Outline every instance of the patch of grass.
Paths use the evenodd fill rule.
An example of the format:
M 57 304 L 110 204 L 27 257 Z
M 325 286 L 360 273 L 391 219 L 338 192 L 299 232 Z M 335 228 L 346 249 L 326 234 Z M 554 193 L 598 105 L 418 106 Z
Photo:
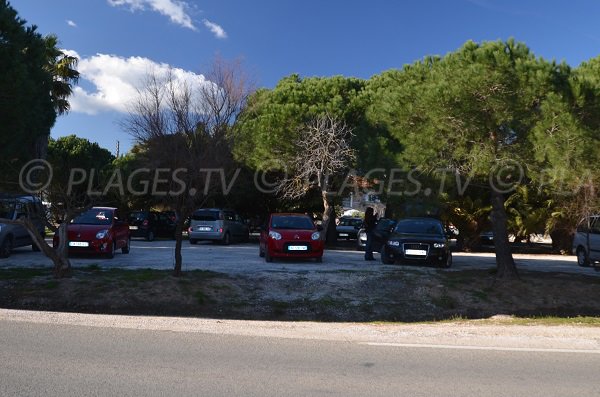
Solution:
M 46 289 L 57 289 L 60 285 L 59 281 L 55 280 L 52 280 L 47 282 L 42 286 Z
M 278 301 L 272 301 L 271 300 L 270 305 L 273 311 L 273 313 L 279 316 L 285 314 L 287 310 L 288 310 L 290 306 L 290 302 Z
M 337 307 L 341 305 L 341 302 L 334 299 L 330 296 L 328 295 L 320 298 L 321 299 L 313 300 L 312 302 L 314 305 L 319 306 L 323 308 L 330 308 Z
M 30 280 L 38 277 L 47 276 L 52 276 L 52 270 L 48 268 L 12 268 L 10 269 L 0 269 L 0 280 Z
M 499 320 L 500 319 L 492 318 L 483 320 L 484 323 L 487 322 L 493 323 L 502 322 L 502 324 L 519 325 L 529 325 L 533 326 L 538 325 L 557 326 L 561 325 L 590 326 L 600 327 L 600 317 L 581 316 L 569 317 L 544 316 L 542 317 L 520 317 L 508 316 Z
M 457 307 L 457 303 L 454 298 L 446 294 L 444 294 L 439 297 L 433 298 L 432 301 L 433 304 L 439 307 L 447 310 L 454 309 Z
M 484 290 L 474 290 L 470 291 L 472 296 L 477 299 L 482 301 L 489 302 L 490 302 L 490 299 L 488 294 L 489 293 Z
M 167 271 L 162 270 L 146 269 L 130 270 L 120 269 L 111 269 L 104 275 L 109 276 L 113 276 L 121 280 L 131 282 L 143 282 L 160 280 L 168 277 L 171 273 Z
M 103 271 L 102 270 L 102 268 L 97 264 L 92 264 L 85 267 L 82 270 L 89 272 L 94 272 L 94 273 Z
M 199 305 L 203 305 L 208 302 L 208 297 L 206 296 L 202 290 L 198 290 L 194 293 L 194 297 Z

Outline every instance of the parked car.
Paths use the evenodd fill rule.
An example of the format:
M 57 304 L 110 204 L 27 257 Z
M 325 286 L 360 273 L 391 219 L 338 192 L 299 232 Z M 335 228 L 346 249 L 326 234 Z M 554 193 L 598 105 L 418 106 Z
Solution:
M 577 262 L 579 266 L 586 267 L 599 261 L 600 261 L 600 215 L 595 215 L 587 218 L 580 223 L 574 236 L 572 247 L 574 253 L 577 257 Z
M 274 258 L 313 258 L 318 262 L 322 261 L 324 247 L 324 243 L 321 237 L 320 228 L 315 225 L 310 217 L 304 214 L 286 213 L 277 213 L 271 215 L 266 226 L 262 228 L 259 240 L 259 255 L 264 258 L 268 262 L 272 262 Z
M 129 213 L 128 217 L 128 221 L 131 237 L 140 237 L 144 238 L 148 241 L 153 241 L 157 237 L 174 238 L 176 224 L 167 213 L 152 211 L 134 211 Z
M 192 215 L 188 232 L 190 244 L 195 244 L 199 241 L 206 240 L 217 242 L 227 245 L 234 241 L 247 242 L 249 239 L 249 228 L 238 214 L 231 210 L 211 208 L 197 209 Z
M 0 196 L 0 218 L 11 220 L 16 220 L 24 217 L 28 218 L 33 222 L 41 236 L 44 236 L 45 230 L 45 209 L 39 199 L 33 196 L 19 195 L 7 195 L 5 194 Z M 33 250 L 37 251 L 39 248 L 33 241 L 27 229 L 20 225 L 0 223 L 0 258 L 6 258 L 10 256 L 13 248 L 27 246 L 31 245 Z
M 130 233 L 129 226 L 126 221 L 122 220 L 117 209 L 109 207 L 94 207 L 74 218 L 67 227 L 68 247 L 70 253 L 100 254 L 112 259 L 116 250 L 121 249 L 123 254 L 128 254 L 130 250 Z M 53 241 L 54 246 L 57 247 L 59 243 L 59 239 L 58 234 L 55 234 Z
M 396 262 L 406 262 L 436 264 L 438 266 L 447 268 L 452 265 L 452 254 L 450 250 L 449 243 L 443 224 L 439 220 L 432 218 L 407 218 L 398 221 L 392 233 L 381 249 L 381 259 L 383 264 L 392 264 Z
M 373 252 L 380 252 L 382 246 L 387 240 L 396 224 L 396 221 L 388 218 L 380 218 L 373 233 Z M 366 245 L 367 237 L 365 230 L 361 228 L 358 233 L 357 244 L 357 250 L 364 250 Z
M 485 245 L 492 246 L 494 245 L 494 235 L 493 231 L 489 230 L 481 233 L 480 234 L 480 241 L 481 245 Z
M 342 217 L 336 227 L 337 237 L 339 239 L 347 239 L 345 240 L 353 239 L 357 239 L 358 232 L 361 228 L 363 221 L 361 218 Z

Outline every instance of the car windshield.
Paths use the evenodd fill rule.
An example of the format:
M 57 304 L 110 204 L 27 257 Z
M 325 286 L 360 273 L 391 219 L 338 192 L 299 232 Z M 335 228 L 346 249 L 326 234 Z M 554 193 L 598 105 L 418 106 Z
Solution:
M 15 206 L 14 201 L 4 200 L 0 200 L 0 218 L 10 219 L 14 218 L 13 217 Z
M 438 221 L 428 220 L 402 220 L 398 222 L 394 232 L 406 234 L 416 234 L 439 235 L 444 235 L 443 230 L 441 225 Z
M 104 209 L 90 209 L 77 217 L 70 223 L 75 224 L 98 225 L 109 225 L 112 223 L 113 215 L 113 211 Z
M 271 220 L 271 227 L 275 229 L 282 229 L 305 230 L 312 230 L 315 228 L 313 223 L 309 217 L 301 216 L 273 216 Z
M 219 211 L 204 210 L 200 210 L 195 212 L 194 212 L 192 216 L 192 220 L 197 221 L 214 221 L 219 220 Z
M 348 226 L 359 227 L 361 226 L 363 222 L 362 219 L 356 218 L 358 219 L 351 219 L 345 218 L 347 219 L 342 218 L 340 221 L 339 226 Z
M 128 215 L 128 220 L 131 222 L 147 220 L 147 213 L 143 212 L 133 212 Z

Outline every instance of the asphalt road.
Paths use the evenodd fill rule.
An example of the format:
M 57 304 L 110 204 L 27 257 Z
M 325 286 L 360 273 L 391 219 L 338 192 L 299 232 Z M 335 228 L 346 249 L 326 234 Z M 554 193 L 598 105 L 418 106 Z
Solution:
M 566 351 L 562 352 L 446 346 L 419 345 L 411 346 L 367 344 L 354 341 L 319 340 L 193 332 L 20 322 L 0 319 L 0 396 L 19 396 L 262 396 L 471 396 L 475 397 L 490 396 L 599 396 L 600 390 L 597 374 L 600 363 L 599 351 Z
M 258 256 L 258 244 L 252 243 L 223 246 L 207 243 L 192 245 L 185 241 L 183 246 L 184 270 L 204 269 L 233 274 L 251 274 L 272 271 L 291 270 L 296 271 L 337 270 L 378 269 L 394 271 L 398 269 L 397 265 L 382 265 L 380 261 L 368 262 L 363 261 L 363 253 L 358 251 L 326 250 L 322 264 L 309 261 L 285 260 L 268 263 Z M 71 258 L 75 267 L 95 264 L 105 267 L 115 267 L 131 269 L 147 268 L 162 269 L 171 269 L 174 263 L 174 241 L 164 240 L 149 242 L 133 239 L 131 253 L 127 255 L 118 252 L 113 260 L 95 256 Z M 514 254 L 518 268 L 540 271 L 552 271 L 584 274 L 594 276 L 600 276 L 594 269 L 577 267 L 575 256 L 543 255 L 526 255 Z M 451 270 L 472 269 L 495 269 L 495 258 L 493 253 L 460 253 L 454 253 L 454 262 Z M 51 266 L 51 261 L 38 252 L 32 252 L 30 246 L 14 250 L 10 258 L 0 260 L 0 267 L 31 266 Z M 438 271 L 436 268 L 429 271 Z

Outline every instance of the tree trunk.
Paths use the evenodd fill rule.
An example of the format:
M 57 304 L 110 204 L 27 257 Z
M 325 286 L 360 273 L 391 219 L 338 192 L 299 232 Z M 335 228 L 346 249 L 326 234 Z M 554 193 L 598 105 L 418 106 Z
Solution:
M 507 222 L 507 215 L 504 204 L 505 200 L 503 194 L 493 189 L 491 194 L 492 206 L 492 210 L 491 214 L 495 248 L 497 269 L 497 278 L 502 279 L 518 279 L 518 274 L 517 269 L 513 257 L 508 239 Z
M 174 276 L 179 278 L 182 274 L 182 239 L 183 241 L 182 235 L 184 222 L 185 220 L 183 216 L 181 211 L 177 211 L 178 219 L 176 224 L 175 237 L 176 241 L 175 250 L 175 255 Z
M 327 244 L 332 242 L 331 238 L 332 234 L 330 229 L 330 225 L 335 225 L 335 209 L 333 204 L 329 196 L 328 192 L 322 190 L 323 207 L 324 207 L 322 223 L 323 230 L 322 233 L 323 238 Z M 332 220 L 334 221 L 332 224 Z
M 53 273 L 55 278 L 62 278 L 71 271 L 71 264 L 68 258 L 67 231 L 67 224 L 65 223 L 61 224 L 58 229 L 59 237 L 59 247 L 56 249 L 46 243 L 45 236 L 41 235 L 32 221 L 28 217 L 20 220 L 9 222 L 11 223 L 18 224 L 24 227 L 28 232 L 32 239 L 34 244 L 43 252 L 45 256 L 51 259 L 53 263 Z

